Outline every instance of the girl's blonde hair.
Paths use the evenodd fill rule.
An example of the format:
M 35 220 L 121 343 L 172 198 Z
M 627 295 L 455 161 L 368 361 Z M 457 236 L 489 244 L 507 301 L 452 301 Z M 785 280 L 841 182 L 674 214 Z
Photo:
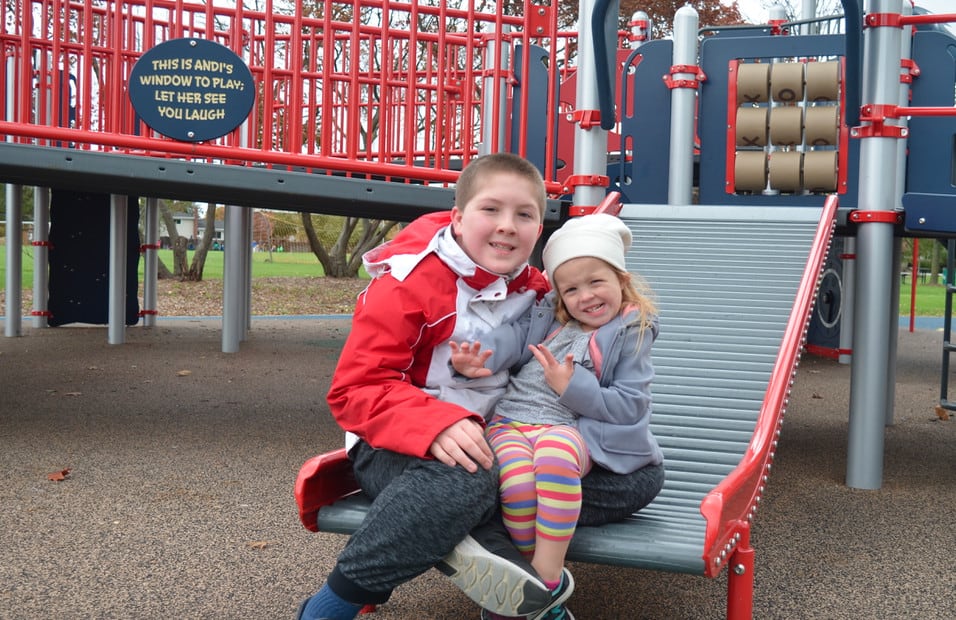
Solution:
M 638 316 L 633 320 L 639 323 L 640 333 L 643 337 L 644 332 L 651 326 L 654 318 L 657 314 L 657 307 L 652 290 L 644 278 L 640 275 L 620 270 L 608 264 L 617 276 L 622 288 L 622 312 L 636 309 Z M 560 294 L 556 295 L 555 317 L 562 325 L 568 323 L 572 319 Z

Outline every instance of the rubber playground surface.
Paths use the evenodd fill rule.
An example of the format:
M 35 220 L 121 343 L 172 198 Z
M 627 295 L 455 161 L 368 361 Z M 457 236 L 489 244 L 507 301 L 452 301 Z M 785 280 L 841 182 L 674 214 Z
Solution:
M 210 319 L 162 320 L 153 328 L 128 327 L 126 344 L 108 345 L 106 327 L 23 328 L 23 337 L 0 339 L 0 549 L 0 618 L 293 618 L 298 601 L 319 587 L 346 539 L 338 535 L 309 533 L 300 525 L 291 492 L 295 474 L 305 458 L 341 446 L 342 436 L 323 399 L 349 322 L 346 318 L 256 319 L 239 353 L 221 354 L 221 322 Z M 756 554 L 755 618 L 956 618 L 956 416 L 946 422 L 937 417 L 942 336 L 938 330 L 900 328 L 894 424 L 886 429 L 883 487 L 871 492 L 845 486 L 850 366 L 806 355 L 800 366 L 766 494 L 756 515 L 752 538 Z M 570 564 L 578 586 L 568 605 L 578 619 L 710 619 L 723 617 L 727 580 L 585 564 Z M 434 569 L 397 590 L 371 619 L 477 619 L 478 609 Z

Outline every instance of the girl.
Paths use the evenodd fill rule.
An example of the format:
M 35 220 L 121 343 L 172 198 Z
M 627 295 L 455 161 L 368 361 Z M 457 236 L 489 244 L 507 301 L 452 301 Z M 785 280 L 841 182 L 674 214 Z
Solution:
M 631 243 L 631 232 L 621 220 L 608 214 L 594 214 L 570 220 L 551 236 L 543 251 L 543 263 L 555 290 L 536 306 L 526 322 L 491 332 L 491 348 L 481 351 L 481 343 L 451 343 L 454 370 L 469 378 L 491 374 L 493 369 L 527 362 L 514 374 L 485 432 L 500 464 L 500 491 L 504 521 L 516 547 L 530 558 L 532 565 L 553 592 L 553 607 L 532 617 L 553 620 L 574 620 L 564 604 L 574 586 L 572 576 L 562 565 L 588 493 L 587 479 L 592 473 L 630 475 L 646 468 L 646 483 L 632 505 L 633 512 L 650 502 L 663 484 L 662 453 L 650 430 L 652 365 L 650 351 L 658 330 L 656 308 L 645 288 L 625 268 L 625 254 Z M 608 513 L 588 518 L 588 526 L 617 520 L 627 515 Z M 482 619 L 501 617 L 483 610 Z M 518 346 L 529 341 L 541 344 Z

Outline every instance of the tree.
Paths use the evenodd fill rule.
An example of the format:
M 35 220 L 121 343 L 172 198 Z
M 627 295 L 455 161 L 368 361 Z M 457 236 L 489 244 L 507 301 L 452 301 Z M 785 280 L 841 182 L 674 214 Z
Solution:
M 216 209 L 214 205 L 209 205 L 206 210 L 205 217 L 205 229 L 202 238 L 196 241 L 195 250 L 192 262 L 189 262 L 187 252 L 189 239 L 179 235 L 171 208 L 164 200 L 158 200 L 160 215 L 168 235 L 173 253 L 173 269 L 172 271 L 159 259 L 159 278 L 177 278 L 183 281 L 202 281 L 205 260 L 215 232 L 215 219 Z M 195 214 L 196 205 L 190 203 L 175 203 L 183 212 Z
M 764 9 L 769 9 L 775 6 L 781 7 L 785 10 L 788 20 L 793 21 L 803 19 L 801 12 L 803 4 L 801 0 L 761 0 L 761 4 Z M 837 14 L 843 13 L 843 6 L 841 0 L 816 0 L 816 16 L 827 16 Z
M 399 223 L 391 221 L 349 217 L 337 218 L 330 216 L 316 216 L 303 212 L 301 218 L 310 247 L 322 265 L 326 276 L 331 277 L 357 277 L 364 253 L 383 242 L 388 234 Z M 318 221 L 343 220 L 342 224 L 338 226 L 338 234 L 328 230 L 325 234 L 318 233 L 313 218 Z
M 688 4 L 698 12 L 700 26 L 720 26 L 735 25 L 745 23 L 736 0 L 729 6 L 718 0 L 620 0 L 620 10 L 622 22 L 621 29 L 627 29 L 627 23 L 635 11 L 642 11 L 648 14 L 651 25 L 651 38 L 660 38 L 672 35 L 674 17 L 678 9 Z

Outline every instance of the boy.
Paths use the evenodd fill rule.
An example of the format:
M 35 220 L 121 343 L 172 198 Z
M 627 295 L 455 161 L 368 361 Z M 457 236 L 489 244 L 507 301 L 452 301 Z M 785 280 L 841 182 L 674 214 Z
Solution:
M 395 587 L 436 566 L 482 607 L 504 615 L 527 614 L 555 604 L 550 592 L 510 543 L 497 515 L 498 467 L 483 434 L 485 418 L 508 382 L 507 370 L 464 383 L 454 378 L 449 341 L 473 342 L 500 324 L 520 319 L 549 287 L 540 273 L 526 263 L 542 231 L 546 194 L 541 176 L 533 165 L 518 156 L 501 153 L 477 158 L 465 168 L 456 185 L 456 204 L 451 211 L 424 216 L 408 226 L 392 241 L 363 256 L 373 281 L 359 297 L 351 328 L 327 396 L 332 415 L 347 432 L 346 443 L 359 485 L 374 500 L 365 520 L 346 545 L 324 587 L 300 606 L 299 618 L 352 619 L 363 605 L 386 602 Z

